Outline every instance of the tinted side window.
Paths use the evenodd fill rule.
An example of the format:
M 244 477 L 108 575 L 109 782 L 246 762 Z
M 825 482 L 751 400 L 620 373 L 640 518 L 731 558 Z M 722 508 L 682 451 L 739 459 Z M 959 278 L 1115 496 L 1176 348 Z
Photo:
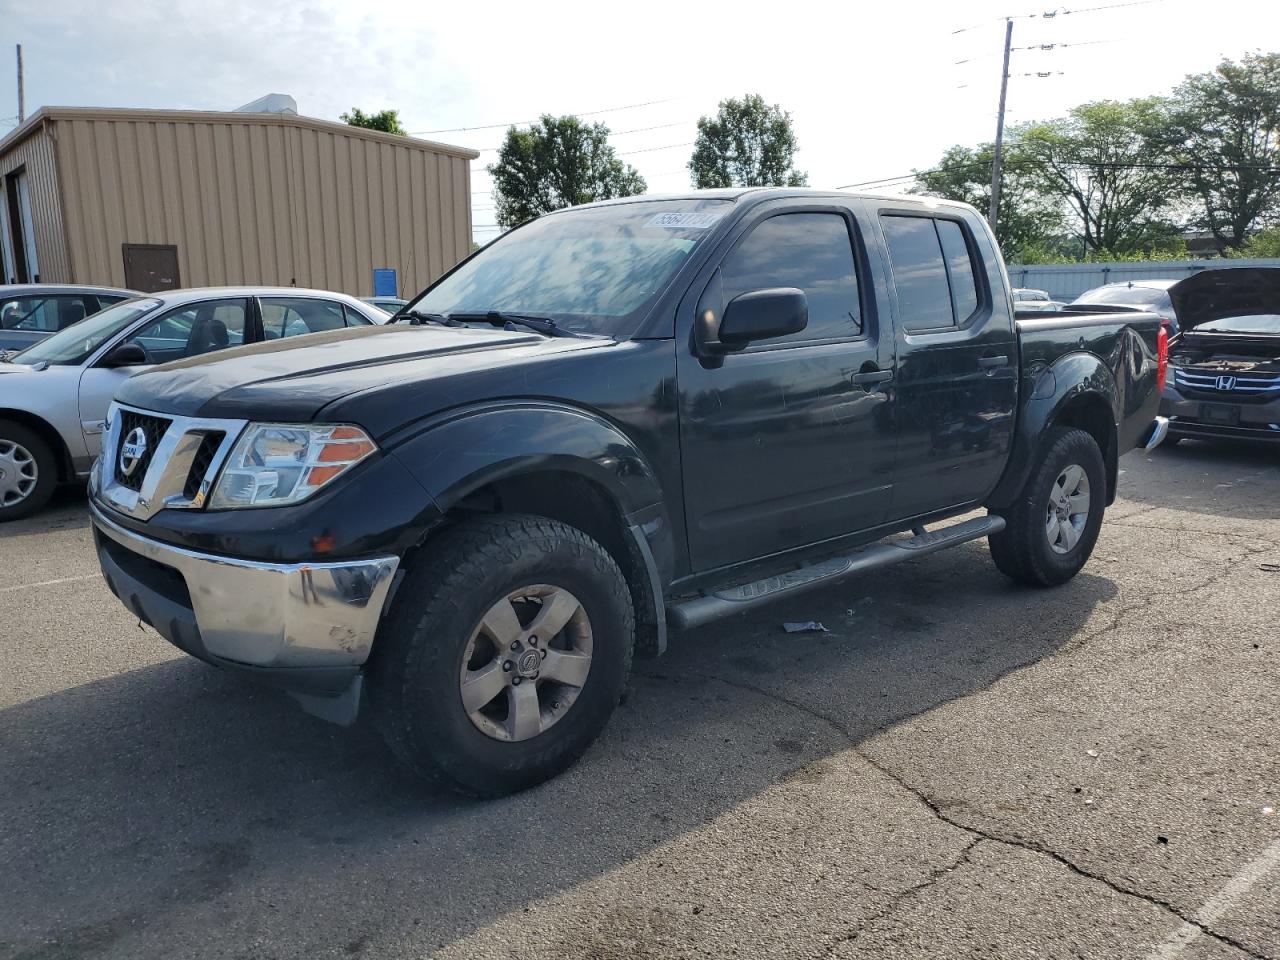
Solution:
M 862 333 L 862 319 L 852 246 L 845 219 L 834 213 L 797 213 L 775 216 L 758 224 L 726 258 L 721 271 L 725 303 L 746 292 L 773 287 L 792 287 L 804 290 L 808 301 L 808 324 L 804 331 L 768 343 L 856 337 Z
M 962 228 L 956 221 L 938 220 L 936 224 L 948 270 L 956 323 L 963 325 L 977 309 L 978 303 L 977 285 L 972 262 Z
M 346 326 L 341 305 L 333 302 L 306 298 L 263 298 L 261 302 L 262 318 L 265 337 L 269 340 L 337 329 L 341 329 Z
M 373 322 L 358 311 L 348 305 L 343 305 L 346 318 L 346 325 L 350 327 L 369 325 Z
M 55 295 L 53 296 L 20 298 L 4 302 L 0 307 L 0 326 L 4 329 L 16 329 L 51 333 L 71 325 L 97 310 L 96 304 L 92 299 L 76 295 Z
M 882 224 L 887 242 L 903 327 L 908 331 L 919 331 L 949 327 L 955 323 L 948 279 L 938 235 L 931 218 L 902 216 L 882 216 Z
M 158 363 L 198 355 L 241 344 L 244 340 L 246 310 L 244 300 L 206 302 L 173 310 L 135 332 L 127 341 L 142 346 L 147 353 L 149 362 Z

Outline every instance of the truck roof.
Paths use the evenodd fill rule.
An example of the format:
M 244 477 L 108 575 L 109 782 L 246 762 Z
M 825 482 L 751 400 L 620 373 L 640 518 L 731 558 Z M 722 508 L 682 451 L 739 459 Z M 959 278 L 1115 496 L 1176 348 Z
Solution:
M 723 200 L 736 201 L 746 197 L 761 201 L 771 199 L 797 198 L 830 199 L 869 199 L 919 205 L 930 208 L 944 207 L 969 210 L 974 209 L 967 204 L 935 197 L 858 191 L 828 190 L 804 187 L 731 187 L 727 188 L 700 189 L 660 194 L 644 194 L 594 202 L 564 209 L 581 209 L 585 207 L 607 206 L 641 202 L 691 200 Z

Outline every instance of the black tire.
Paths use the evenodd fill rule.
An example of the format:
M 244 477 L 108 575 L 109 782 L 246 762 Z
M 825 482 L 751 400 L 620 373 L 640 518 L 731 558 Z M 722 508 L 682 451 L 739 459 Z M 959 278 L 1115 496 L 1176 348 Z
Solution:
M 989 538 L 990 550 L 997 569 L 1017 582 L 1044 587 L 1060 585 L 1075 576 L 1088 560 L 1096 543 L 1105 510 L 1106 491 L 1105 470 L 1102 454 L 1094 438 L 1082 429 L 1054 426 L 1043 441 L 1044 453 L 1013 506 L 997 512 L 1005 518 L 1007 526 L 1004 531 Z M 1090 493 L 1087 516 L 1073 546 L 1063 552 L 1056 551 L 1047 533 L 1051 494 L 1061 474 L 1073 464 L 1082 468 L 1087 479 Z
M 0 478 L 0 522 L 22 519 L 39 511 L 48 503 L 57 486 L 57 462 L 54 454 L 47 443 L 39 434 L 22 424 L 0 419 L 0 461 L 0 471 L 15 471 L 15 462 L 9 457 L 15 453 L 20 459 L 19 468 L 36 470 L 35 482 L 21 499 L 5 503 L 5 491 L 8 486 L 4 478 Z
M 634 648 L 633 610 L 627 584 L 615 561 L 599 544 L 574 527 L 538 516 L 502 515 L 469 520 L 428 544 L 399 587 L 393 608 L 379 632 L 368 668 L 368 694 L 374 720 L 393 752 L 419 775 L 469 796 L 487 798 L 514 792 L 547 780 L 570 766 L 603 731 L 625 688 Z M 564 714 L 530 739 L 503 741 L 481 731 L 463 706 L 460 678 L 470 639 L 491 607 L 512 592 L 537 583 L 569 591 L 587 617 L 593 639 L 589 673 Z M 547 696 L 545 686 L 534 685 L 537 697 Z

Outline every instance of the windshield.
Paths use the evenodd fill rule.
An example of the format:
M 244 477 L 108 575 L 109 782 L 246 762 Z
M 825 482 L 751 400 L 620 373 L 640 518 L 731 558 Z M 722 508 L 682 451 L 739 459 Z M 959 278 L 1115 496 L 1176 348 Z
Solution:
M 615 336 L 628 335 L 699 243 L 731 208 L 731 200 L 673 200 L 641 202 L 579 209 L 545 216 L 499 239 L 412 304 L 410 311 L 438 314 L 483 314 L 498 311 L 549 318 L 567 331 Z
M 1171 308 L 1171 302 L 1167 290 L 1148 287 L 1121 285 L 1108 285 L 1090 290 L 1075 299 L 1073 304 L 1113 304 L 1152 308 Z
M 1220 318 L 1199 324 L 1194 328 L 1196 332 L 1247 333 L 1254 334 L 1280 334 L 1280 314 L 1260 314 Z
M 158 299 L 134 299 L 107 308 L 52 335 L 13 357 L 11 362 L 28 365 L 45 362 L 51 365 L 76 365 L 81 363 L 104 343 L 141 316 L 161 305 Z

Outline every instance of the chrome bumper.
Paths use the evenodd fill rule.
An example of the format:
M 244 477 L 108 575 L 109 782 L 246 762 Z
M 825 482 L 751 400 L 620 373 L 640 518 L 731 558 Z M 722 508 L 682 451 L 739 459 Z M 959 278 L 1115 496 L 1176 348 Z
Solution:
M 1170 423 L 1169 418 L 1162 416 L 1157 416 L 1149 429 L 1149 434 L 1143 445 L 1144 451 L 1150 452 L 1160 445 L 1168 435 Z
M 92 519 L 99 537 L 98 555 L 107 581 L 123 603 L 177 646 L 200 658 L 259 668 L 356 668 L 366 661 L 399 561 L 395 556 L 333 563 L 272 564 L 197 553 L 139 536 L 113 522 L 91 501 Z M 175 571 L 185 585 L 185 592 L 170 571 Z

